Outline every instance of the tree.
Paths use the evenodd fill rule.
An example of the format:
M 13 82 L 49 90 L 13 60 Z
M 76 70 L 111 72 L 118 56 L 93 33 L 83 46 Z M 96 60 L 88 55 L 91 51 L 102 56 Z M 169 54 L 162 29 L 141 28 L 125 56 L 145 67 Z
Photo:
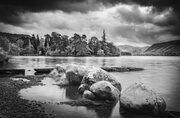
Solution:
M 18 39 L 16 43 L 19 48 L 23 48 L 24 43 L 22 39 Z
M 51 36 L 48 34 L 46 34 L 45 37 L 45 41 L 44 46 L 45 48 L 49 48 L 50 44 L 50 40 Z
M 108 43 L 108 46 L 110 50 L 111 55 L 118 56 L 120 55 L 120 49 L 116 47 L 113 43 Z
M 37 42 L 34 34 L 33 34 L 30 41 L 32 45 L 35 50 L 36 52 L 37 50 Z
M 29 36 L 24 36 L 18 39 L 19 40 L 23 41 L 23 48 L 25 48 L 29 46 L 31 42 L 29 40 L 32 38 Z
M 91 37 L 90 41 L 89 41 L 88 45 L 92 52 L 92 54 L 96 55 L 98 50 L 100 49 L 99 45 L 99 41 L 97 37 Z
M 101 49 L 104 51 L 105 55 L 110 55 L 110 48 L 108 47 L 108 43 L 106 42 L 101 42 L 102 44 Z
M 37 48 L 40 46 L 40 42 L 39 35 L 37 35 L 36 42 Z
M 20 55 L 21 49 L 21 48 L 13 43 L 10 45 L 10 49 L 8 54 L 11 55 L 17 56 Z
M 82 42 L 81 44 L 77 44 L 76 49 L 76 53 L 77 51 L 76 55 L 79 56 L 86 56 L 91 55 L 90 51 L 88 50 L 87 45 L 86 43 Z
M 28 46 L 30 47 L 27 47 L 20 52 L 20 55 L 33 55 L 35 52 L 34 48 L 32 46 Z
M 0 48 L 7 52 L 8 52 L 10 48 L 8 39 L 5 37 L 0 37 Z
M 104 50 L 100 49 L 97 51 L 97 55 L 100 56 L 105 56 Z
M 8 62 L 9 58 L 9 57 L 5 51 L 1 48 L 0 49 L 0 65 L 2 65 Z
M 87 43 L 87 38 L 86 40 L 87 37 L 84 33 L 81 38 L 82 38 L 82 41 Z
M 105 30 L 103 30 L 103 34 L 102 39 L 103 43 L 106 42 L 106 35 Z

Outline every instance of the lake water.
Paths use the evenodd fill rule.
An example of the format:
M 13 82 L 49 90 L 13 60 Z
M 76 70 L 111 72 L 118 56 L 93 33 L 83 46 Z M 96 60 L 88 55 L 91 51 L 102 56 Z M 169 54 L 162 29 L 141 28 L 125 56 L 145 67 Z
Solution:
M 79 63 L 83 65 L 107 66 L 122 66 L 137 67 L 144 68 L 144 71 L 133 72 L 111 73 L 113 75 L 119 80 L 122 85 L 122 91 L 130 85 L 136 82 L 142 82 L 149 86 L 154 90 L 161 94 L 164 98 L 167 104 L 167 110 L 180 111 L 180 57 L 165 57 L 157 56 L 159 57 L 153 56 L 133 56 L 111 57 L 52 57 L 30 56 L 24 57 L 18 56 L 20 57 L 13 57 L 9 61 L 11 62 L 5 67 L 0 68 L 24 68 L 30 71 L 32 67 L 33 68 L 53 67 L 57 64 L 66 63 Z M 78 118 L 114 118 L 118 117 L 124 118 L 119 111 L 119 103 L 115 104 L 117 105 L 112 108 L 104 111 L 98 111 L 84 107 L 73 107 L 66 105 L 57 105 L 56 103 L 63 101 L 74 100 L 78 99 L 80 96 L 77 91 L 77 87 L 73 86 L 69 87 L 62 87 L 54 85 L 54 81 L 46 77 L 42 82 L 46 84 L 45 86 L 34 86 L 30 88 L 21 90 L 20 94 L 24 99 L 35 100 L 44 102 L 48 102 L 50 103 L 45 105 L 47 111 L 52 111 L 59 117 L 64 117 L 71 118 L 69 117 Z

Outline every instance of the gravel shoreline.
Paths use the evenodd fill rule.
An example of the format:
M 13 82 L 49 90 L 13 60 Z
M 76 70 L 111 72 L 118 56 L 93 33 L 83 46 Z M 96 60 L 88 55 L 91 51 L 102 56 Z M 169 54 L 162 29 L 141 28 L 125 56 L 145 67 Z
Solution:
M 23 99 L 22 100 L 18 94 L 18 91 L 22 89 L 37 85 L 41 85 L 40 81 L 43 79 L 43 76 L 17 76 L 14 78 L 24 78 L 30 80 L 29 82 L 25 82 L 22 80 L 14 81 L 8 78 L 0 78 L 0 118 L 53 118 L 56 116 L 53 114 L 46 113 L 42 103 L 35 101 L 31 101 Z

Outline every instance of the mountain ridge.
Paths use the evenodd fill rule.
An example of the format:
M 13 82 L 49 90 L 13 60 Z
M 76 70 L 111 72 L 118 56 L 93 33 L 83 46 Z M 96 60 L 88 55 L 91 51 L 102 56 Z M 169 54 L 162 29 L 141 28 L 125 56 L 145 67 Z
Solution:
M 154 44 L 148 48 L 148 49 L 144 51 L 143 55 L 147 55 L 158 56 L 180 56 L 180 40 L 175 40 L 171 41 L 159 43 Z

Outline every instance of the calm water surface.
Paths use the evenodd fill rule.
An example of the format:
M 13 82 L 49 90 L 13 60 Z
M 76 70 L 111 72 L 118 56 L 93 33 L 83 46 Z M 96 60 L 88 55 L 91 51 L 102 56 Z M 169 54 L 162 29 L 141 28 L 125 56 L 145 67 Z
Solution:
M 107 66 L 124 66 L 137 67 L 141 67 L 145 69 L 144 71 L 134 72 L 115 73 L 111 73 L 121 82 L 122 86 L 122 91 L 130 85 L 136 82 L 142 82 L 149 86 L 154 90 L 161 94 L 164 97 L 167 104 L 167 109 L 170 110 L 180 111 L 180 81 L 180 57 L 160 57 L 152 56 L 154 57 L 146 56 L 134 56 L 112 57 L 34 57 L 28 56 L 26 57 L 11 57 L 9 66 L 3 67 L 0 68 L 25 68 L 29 71 L 33 68 L 53 67 L 57 64 L 66 63 L 80 63 L 84 65 Z M 84 107 L 73 107 L 66 105 L 56 105 L 56 103 L 63 101 L 74 100 L 78 99 L 80 96 L 77 91 L 77 87 L 73 86 L 68 87 L 64 88 L 57 86 L 53 80 L 49 78 L 45 78 L 42 82 L 46 85 L 44 86 L 34 86 L 30 88 L 21 90 L 20 94 L 23 98 L 31 100 L 36 100 L 50 103 L 45 106 L 48 111 L 54 111 L 58 117 L 65 117 L 72 118 L 70 117 L 85 118 L 114 118 L 119 117 L 123 118 L 119 112 L 119 102 L 115 106 L 109 110 L 103 111 L 98 111 Z

